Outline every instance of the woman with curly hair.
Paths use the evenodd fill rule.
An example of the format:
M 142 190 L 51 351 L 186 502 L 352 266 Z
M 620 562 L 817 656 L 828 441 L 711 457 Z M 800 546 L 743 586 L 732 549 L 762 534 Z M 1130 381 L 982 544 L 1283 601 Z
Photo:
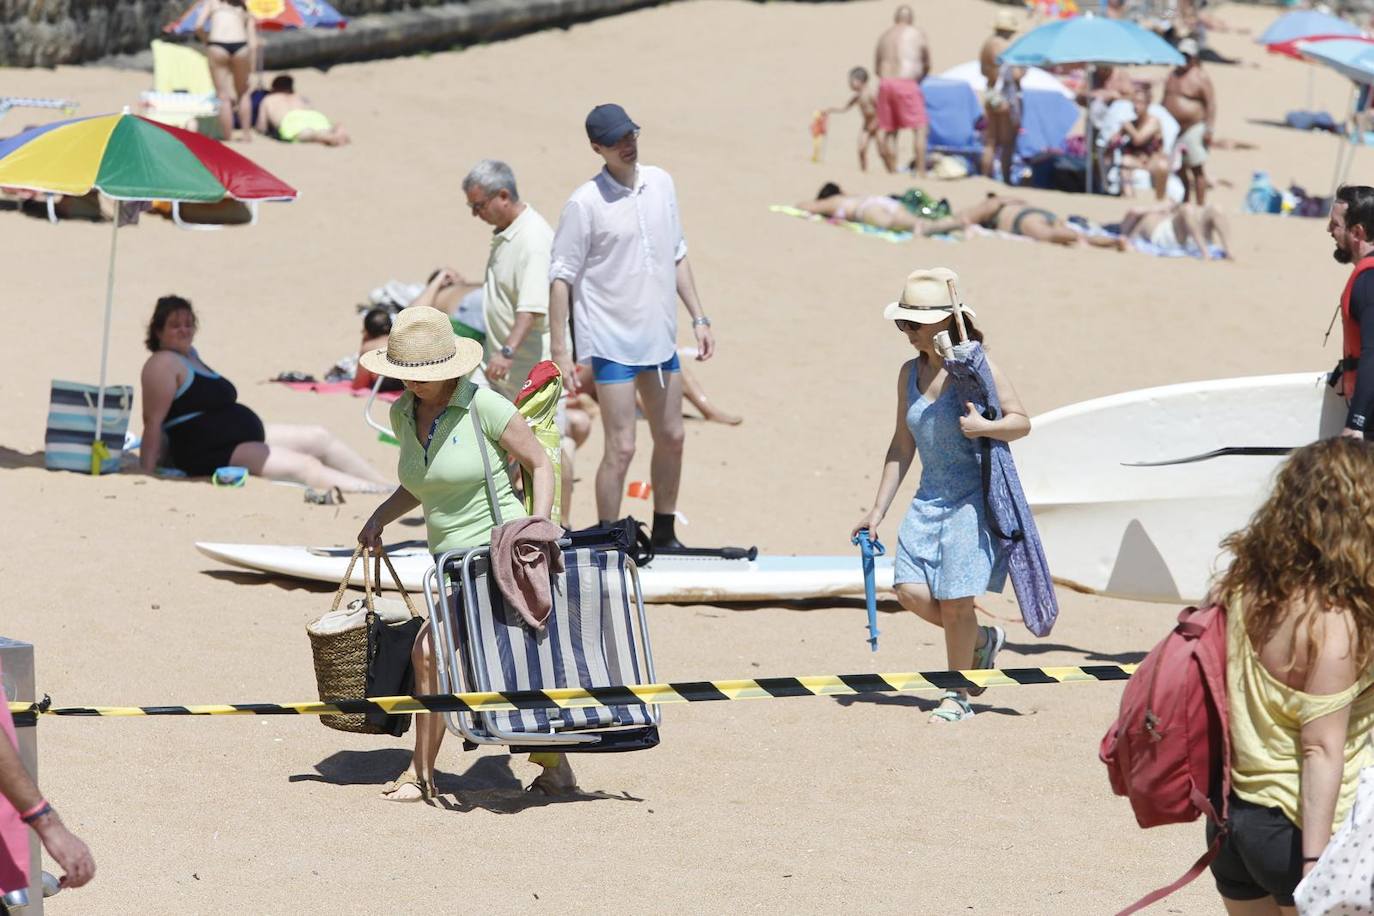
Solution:
M 1229 536 L 1223 544 L 1235 557 L 1215 589 L 1227 607 L 1228 647 L 1227 678 L 1232 757 L 1231 829 L 1210 868 L 1229 915 L 1293 913 L 1295 887 L 1313 866 L 1353 803 L 1359 770 L 1374 763 L 1368 735 L 1374 721 L 1374 537 L 1374 446 L 1351 438 L 1333 438 L 1298 449 L 1279 471 L 1272 494 L 1245 529 Z

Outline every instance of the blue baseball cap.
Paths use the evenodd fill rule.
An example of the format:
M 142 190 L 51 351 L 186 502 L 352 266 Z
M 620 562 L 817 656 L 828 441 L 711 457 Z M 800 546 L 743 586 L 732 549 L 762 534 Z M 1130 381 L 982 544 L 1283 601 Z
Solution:
M 618 104 L 601 104 L 592 109 L 586 118 L 585 125 L 588 138 L 591 142 L 603 146 L 610 146 L 620 141 L 627 134 L 640 128 Z

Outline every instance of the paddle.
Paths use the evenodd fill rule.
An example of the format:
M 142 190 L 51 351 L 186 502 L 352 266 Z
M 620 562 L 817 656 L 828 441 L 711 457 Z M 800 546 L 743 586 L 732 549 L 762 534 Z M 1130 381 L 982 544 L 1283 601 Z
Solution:
M 1219 457 L 1234 456 L 1285 456 L 1298 447 L 1256 446 L 1244 446 L 1240 447 L 1225 447 L 1194 455 L 1172 459 L 1147 462 L 1121 462 L 1122 466 L 1133 467 L 1157 467 L 1199 462 Z
M 869 642 L 872 651 L 876 652 L 878 639 L 875 573 L 875 563 L 874 558 L 885 554 L 885 548 L 876 537 L 871 537 L 868 528 L 861 528 L 852 539 L 852 543 L 859 545 L 861 552 L 861 559 L 868 616 Z
M 759 549 L 755 546 L 747 548 L 737 547 L 703 548 L 655 549 L 655 556 L 678 556 L 714 558 L 732 560 L 745 560 L 752 561 L 757 559 Z

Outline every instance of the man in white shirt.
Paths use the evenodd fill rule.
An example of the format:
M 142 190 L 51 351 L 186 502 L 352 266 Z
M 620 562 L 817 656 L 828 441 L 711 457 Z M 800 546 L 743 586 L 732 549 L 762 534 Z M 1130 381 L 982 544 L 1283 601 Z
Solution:
M 550 326 L 561 330 L 550 338 L 551 353 L 571 391 L 576 389 L 576 374 L 562 329 L 571 308 L 577 358 L 592 365 L 605 435 L 605 451 L 596 476 L 597 517 L 604 523 L 618 519 L 627 470 L 635 452 L 636 392 L 641 399 L 653 442 L 651 477 L 654 512 L 652 538 L 657 548 L 681 547 L 673 530 L 684 442 L 680 364 L 676 351 L 678 295 L 692 317 L 700 361 L 711 358 L 715 349 L 709 321 L 700 306 L 682 232 L 673 181 L 663 169 L 638 165 L 638 127 L 619 105 L 607 104 L 594 107 L 585 124 L 590 145 L 606 164 L 599 174 L 575 190 L 564 208 L 554 240 L 549 293 Z
M 494 227 L 483 287 L 483 312 L 485 323 L 484 373 L 492 389 L 514 402 L 534 364 L 550 358 L 548 279 L 553 230 L 535 209 L 520 200 L 514 174 L 505 162 L 487 159 L 476 164 L 461 183 L 472 214 Z

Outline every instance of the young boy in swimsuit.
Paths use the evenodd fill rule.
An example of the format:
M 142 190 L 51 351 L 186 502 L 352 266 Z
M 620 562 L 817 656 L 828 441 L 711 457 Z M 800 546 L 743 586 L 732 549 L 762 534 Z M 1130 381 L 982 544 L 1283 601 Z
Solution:
M 861 170 L 866 172 L 867 166 L 868 147 L 878 139 L 877 105 L 876 94 L 871 85 L 868 71 L 863 66 L 853 67 L 848 76 L 848 82 L 853 95 L 844 106 L 826 109 L 827 113 L 842 113 L 857 105 L 863 118 L 858 138 L 858 157 Z

